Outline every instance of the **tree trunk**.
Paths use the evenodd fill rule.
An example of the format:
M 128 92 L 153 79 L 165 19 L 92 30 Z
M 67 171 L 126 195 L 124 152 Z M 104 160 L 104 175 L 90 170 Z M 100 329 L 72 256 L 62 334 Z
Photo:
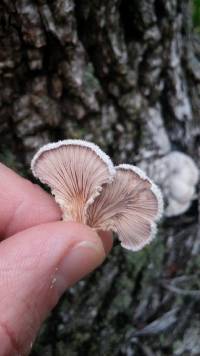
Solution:
M 200 38 L 193 32 L 191 6 L 188 0 L 53 0 L 3 0 L 0 5 L 0 124 L 1 146 L 0 158 L 9 166 L 30 177 L 29 164 L 35 150 L 47 142 L 67 138 L 79 138 L 94 141 L 111 156 L 116 163 L 127 162 L 137 164 L 146 164 L 147 170 L 157 159 L 162 159 L 174 150 L 186 153 L 199 163 L 200 127 L 199 123 L 200 107 Z M 155 356 L 166 355 L 200 355 L 200 317 L 198 283 L 199 270 L 200 234 L 198 230 L 198 205 L 196 200 L 188 212 L 175 218 L 164 219 L 156 241 L 139 253 L 133 253 L 122 250 L 117 244 L 104 266 L 66 293 L 59 304 L 43 327 L 31 355 L 71 356 L 78 355 L 118 355 Z

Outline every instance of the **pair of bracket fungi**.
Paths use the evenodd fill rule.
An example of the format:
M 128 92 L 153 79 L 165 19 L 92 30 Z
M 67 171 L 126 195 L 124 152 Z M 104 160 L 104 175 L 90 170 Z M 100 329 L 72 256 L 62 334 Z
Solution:
M 145 174 L 142 170 L 135 166 L 126 164 L 121 164 L 115 168 L 110 158 L 96 145 L 90 142 L 79 140 L 65 140 L 55 143 L 51 143 L 44 146 L 37 152 L 32 161 L 31 165 L 32 171 L 35 177 L 39 178 L 41 182 L 48 185 L 63 213 L 63 220 L 68 221 L 73 221 L 85 224 L 96 230 L 112 231 L 117 233 L 123 247 L 134 251 L 139 250 L 151 241 L 155 235 L 156 231 L 156 222 L 160 219 L 163 209 L 163 202 L 162 195 L 159 189 Z

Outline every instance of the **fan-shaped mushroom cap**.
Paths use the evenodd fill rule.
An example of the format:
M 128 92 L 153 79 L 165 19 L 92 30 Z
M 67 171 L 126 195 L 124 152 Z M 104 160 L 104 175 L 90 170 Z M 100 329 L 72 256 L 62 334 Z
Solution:
M 44 146 L 36 153 L 31 163 L 31 168 L 35 177 L 39 178 L 41 182 L 47 184 L 51 189 L 52 193 L 55 197 L 56 202 L 60 205 L 63 215 L 63 220 L 72 220 L 78 222 L 87 223 L 87 210 L 89 206 L 100 193 L 102 189 L 102 185 L 111 182 L 115 173 L 115 169 L 110 159 L 99 147 L 92 143 L 80 140 L 66 140 L 55 143 L 51 143 Z
M 88 223 L 91 227 L 101 230 L 112 230 L 118 234 L 122 246 L 131 250 L 139 250 L 151 241 L 156 232 L 156 226 L 155 222 L 161 217 L 163 210 L 163 201 L 161 193 L 158 187 L 146 176 L 144 172 L 137 167 L 125 164 L 116 167 L 116 174 L 113 182 L 109 185 L 105 185 L 101 193 L 90 206 L 88 210 L 88 214 L 89 218 Z

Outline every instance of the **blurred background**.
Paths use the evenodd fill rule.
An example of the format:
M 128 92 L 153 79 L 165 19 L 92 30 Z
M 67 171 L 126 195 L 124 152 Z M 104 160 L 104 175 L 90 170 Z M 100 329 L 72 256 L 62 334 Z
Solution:
M 200 195 L 198 188 L 200 158 L 200 0 L 2 0 L 0 4 L 0 160 L 21 174 L 33 180 L 29 167 L 31 158 L 37 149 L 45 143 L 66 138 L 91 140 L 97 144 L 110 155 L 116 164 L 126 161 L 142 167 L 161 187 L 165 200 L 165 215 L 160 225 L 157 237 L 153 243 L 138 253 L 129 252 L 116 245 L 109 257 L 102 267 L 67 292 L 42 328 L 31 356 L 111 356 L 123 356 L 200 355 L 200 215 L 199 211 Z

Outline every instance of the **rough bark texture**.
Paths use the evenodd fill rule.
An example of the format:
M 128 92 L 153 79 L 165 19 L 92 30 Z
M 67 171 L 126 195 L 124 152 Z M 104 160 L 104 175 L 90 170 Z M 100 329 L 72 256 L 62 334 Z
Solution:
M 30 175 L 28 168 L 32 156 L 36 149 L 47 142 L 65 138 L 83 138 L 96 142 L 118 163 L 124 161 L 137 163 L 144 162 L 150 166 L 156 159 L 163 157 L 174 149 L 192 156 L 198 165 L 200 152 L 199 144 L 200 140 L 200 38 L 192 32 L 191 9 L 188 0 L 18 0 L 3 0 L 0 5 L 0 122 L 1 148 L 0 159 L 21 173 Z M 134 254 L 123 250 L 117 245 L 103 267 L 68 292 L 43 327 L 32 352 L 32 356 L 119 355 L 153 356 L 168 355 L 200 355 L 200 309 L 199 305 L 200 261 L 200 240 L 198 206 L 197 199 L 186 214 L 163 221 L 158 237 L 152 245 L 140 252 Z

